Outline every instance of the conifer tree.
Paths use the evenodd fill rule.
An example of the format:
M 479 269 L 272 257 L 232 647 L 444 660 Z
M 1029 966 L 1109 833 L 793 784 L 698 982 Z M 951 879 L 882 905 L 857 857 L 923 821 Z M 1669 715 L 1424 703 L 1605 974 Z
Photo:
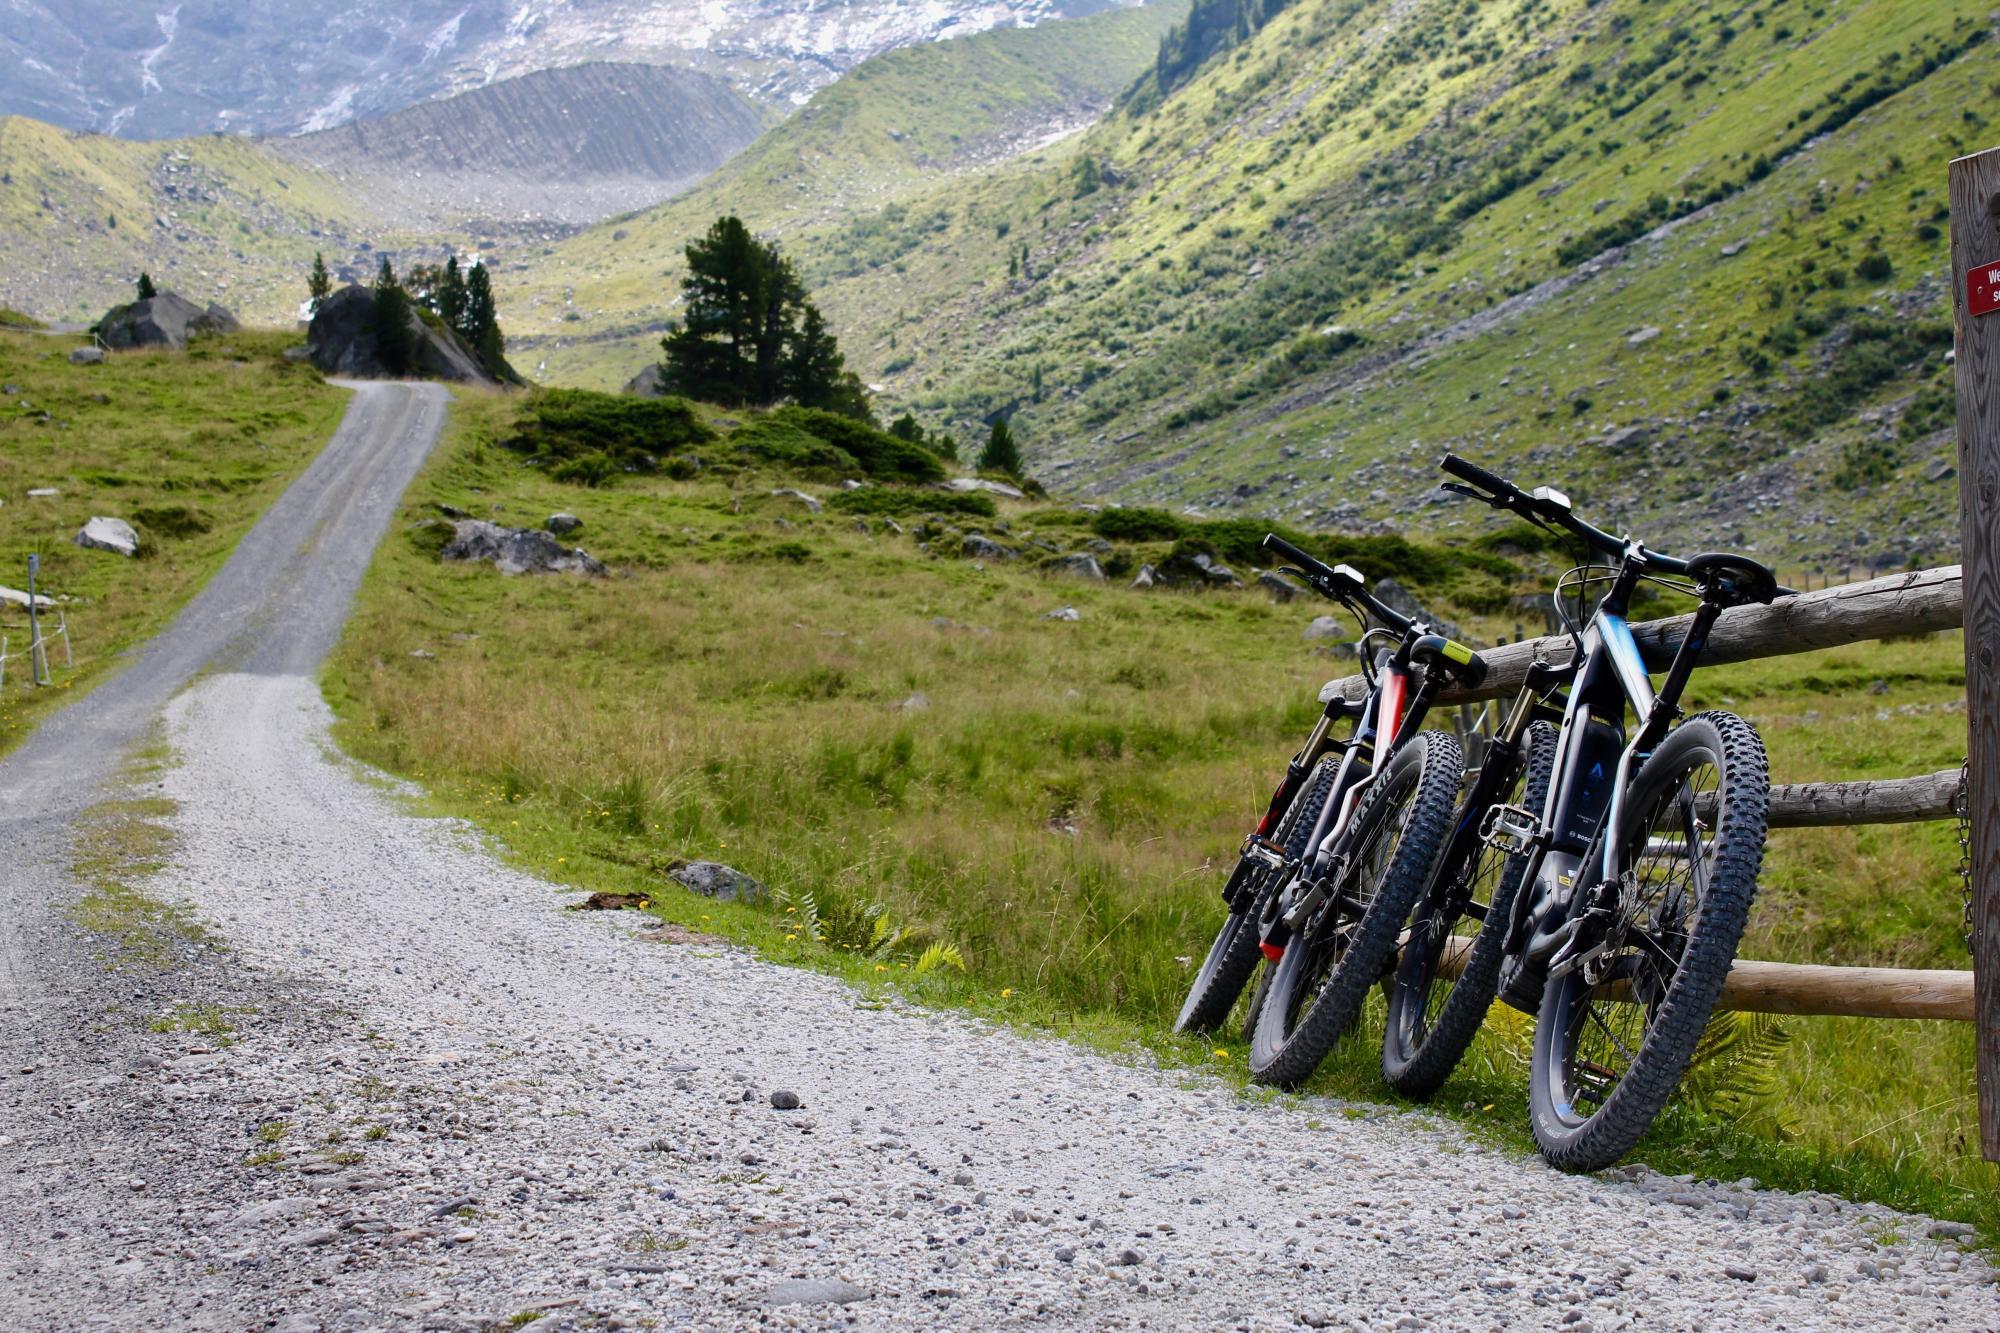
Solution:
M 316 314 L 321 303 L 330 295 L 332 288 L 331 277 L 323 259 L 323 254 L 316 252 L 308 282 L 310 313 Z
M 483 263 L 474 263 L 465 277 L 461 332 L 489 372 L 497 376 L 502 375 L 505 341 L 497 322 L 497 308 L 489 277 Z
M 1021 461 L 1017 445 L 1007 419 L 1001 416 L 994 421 L 986 444 L 978 460 L 978 466 L 983 471 L 994 471 L 1018 478 L 1021 473 Z
M 397 279 L 389 257 L 385 254 L 381 260 L 373 293 L 372 326 L 379 361 L 386 372 L 394 376 L 404 375 L 410 370 L 414 351 L 414 336 L 411 326 L 411 310 L 409 297 Z
M 147 272 L 142 271 L 137 280 L 136 288 L 138 301 L 145 301 L 153 299 L 157 296 L 157 290 L 153 281 Z

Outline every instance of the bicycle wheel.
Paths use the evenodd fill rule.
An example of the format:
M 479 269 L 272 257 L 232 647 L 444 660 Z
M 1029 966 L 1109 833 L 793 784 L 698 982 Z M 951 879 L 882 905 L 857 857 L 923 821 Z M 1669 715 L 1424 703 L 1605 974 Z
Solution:
M 1178 1033 L 1205 1032 L 1221 1027 L 1259 962 L 1259 917 L 1267 899 L 1278 886 L 1279 874 L 1263 869 L 1257 873 L 1261 881 L 1245 910 L 1229 914 L 1216 936 L 1182 1006 L 1173 1030 Z M 1319 813 L 1329 799 L 1338 770 L 1339 755 L 1322 758 L 1280 821 L 1275 840 L 1284 848 L 1287 859 L 1295 859 L 1317 823 Z
M 1256 1082 L 1292 1090 L 1303 1084 L 1358 1016 L 1369 989 L 1381 979 L 1410 901 L 1422 891 L 1450 823 L 1455 794 L 1463 775 L 1462 751 L 1453 737 L 1425 731 L 1401 748 L 1387 763 L 1355 813 L 1344 872 L 1315 913 L 1289 944 L 1271 976 L 1252 1044 L 1250 1067 Z
M 1460 1061 L 1492 1002 L 1513 903 L 1528 865 L 1526 856 L 1506 855 L 1479 839 L 1475 830 L 1462 851 L 1459 864 L 1442 866 L 1403 924 L 1404 947 L 1388 997 L 1382 1063 L 1384 1078 L 1400 1094 L 1421 1101 L 1433 1095 Z M 1555 758 L 1557 731 L 1548 723 L 1534 723 L 1523 738 L 1525 761 L 1517 759 L 1515 777 L 1499 792 L 1499 802 L 1539 812 L 1544 803 Z M 1476 829 L 1486 811 L 1461 808 L 1452 827 L 1469 818 Z M 1467 937 L 1463 922 L 1477 922 Z
M 1565 1170 L 1595 1170 L 1616 1161 L 1640 1139 L 1671 1096 L 1712 1014 L 1747 919 L 1764 847 L 1769 784 L 1764 747 L 1750 724 L 1728 713 L 1708 712 L 1689 718 L 1643 763 L 1626 794 L 1615 846 L 1620 892 L 1604 934 L 1604 952 L 1548 983 L 1539 1015 L 1530 1082 L 1531 1127 L 1545 1158 Z

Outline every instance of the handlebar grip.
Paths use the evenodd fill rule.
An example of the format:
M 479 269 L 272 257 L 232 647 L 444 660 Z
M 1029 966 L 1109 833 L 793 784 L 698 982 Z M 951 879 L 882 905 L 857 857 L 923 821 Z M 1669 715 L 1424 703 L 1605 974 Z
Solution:
M 1267 534 L 1262 543 L 1263 547 L 1298 565 L 1302 570 L 1318 578 L 1339 581 L 1336 572 L 1321 561 L 1275 534 Z
M 1440 464 L 1442 470 L 1491 493 L 1496 497 L 1507 497 L 1518 493 L 1518 488 L 1504 479 L 1456 455 L 1447 454 Z

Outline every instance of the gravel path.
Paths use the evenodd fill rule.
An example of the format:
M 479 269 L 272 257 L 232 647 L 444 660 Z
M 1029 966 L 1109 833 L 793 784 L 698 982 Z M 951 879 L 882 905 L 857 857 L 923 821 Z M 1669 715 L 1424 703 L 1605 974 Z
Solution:
M 105 970 L 48 923 L 18 975 L 41 989 L 13 1000 L 23 1039 L 0 1080 L 0 1235 L 5 1235 L 4 1327 L 477 1328 L 544 1313 L 540 1327 L 956 1326 L 1492 1328 L 2000 1327 L 1993 1270 L 1944 1227 L 1830 1199 L 1667 1179 L 1642 1171 L 1569 1178 L 1420 1117 L 1315 1101 L 1272 1105 L 1213 1083 L 869 999 L 836 980 L 767 965 L 723 944 L 671 940 L 624 914 L 563 912 L 564 894 L 496 862 L 460 824 L 412 817 L 389 784 L 333 755 L 308 657 L 277 640 L 309 633 L 308 617 L 169 703 L 166 730 L 180 763 L 137 789 L 179 802 L 177 851 L 147 892 L 188 905 L 229 948 L 189 948 L 177 968 Z M 228 1015 L 233 1039 L 150 1029 L 149 1021 L 194 1004 Z M 312 603 L 322 632 L 344 611 L 344 594 Z

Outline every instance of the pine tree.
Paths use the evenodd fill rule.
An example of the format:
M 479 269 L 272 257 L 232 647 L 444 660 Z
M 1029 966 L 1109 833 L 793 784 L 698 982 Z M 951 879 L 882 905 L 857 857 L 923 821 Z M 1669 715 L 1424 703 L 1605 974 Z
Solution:
M 477 353 L 484 367 L 493 375 L 503 377 L 507 374 L 504 365 L 505 340 L 497 323 L 497 308 L 489 277 L 483 263 L 474 263 L 465 279 L 464 304 L 462 315 L 463 335 Z
M 154 299 L 158 294 L 154 283 L 149 274 L 142 271 L 138 278 L 136 286 L 138 301 L 146 301 Z
M 1018 479 L 1021 472 L 1021 461 L 1017 445 L 1006 417 L 999 417 L 994 421 L 986 444 L 978 460 L 979 470 L 999 472 Z
M 907 412 L 892 422 L 888 428 L 888 433 L 907 442 L 921 444 L 925 444 L 925 432 L 913 414 Z
M 702 238 L 686 247 L 688 275 L 682 282 L 684 317 L 662 341 L 664 382 L 675 391 L 718 404 L 764 406 L 785 399 L 872 421 L 865 388 L 849 370 L 822 313 L 810 301 L 794 266 L 774 245 L 757 240 L 737 217 L 719 218 Z
M 465 317 L 468 296 L 466 283 L 455 254 L 448 258 L 434 301 L 435 311 L 450 329 L 470 339 L 471 335 L 466 326 Z
M 332 288 L 331 277 L 324 263 L 323 254 L 316 252 L 308 282 L 310 313 L 316 314 L 321 303 L 330 295 Z
M 389 257 L 385 254 L 381 260 L 373 295 L 372 326 L 378 359 L 386 373 L 401 377 L 411 369 L 414 347 L 409 297 L 397 279 Z

